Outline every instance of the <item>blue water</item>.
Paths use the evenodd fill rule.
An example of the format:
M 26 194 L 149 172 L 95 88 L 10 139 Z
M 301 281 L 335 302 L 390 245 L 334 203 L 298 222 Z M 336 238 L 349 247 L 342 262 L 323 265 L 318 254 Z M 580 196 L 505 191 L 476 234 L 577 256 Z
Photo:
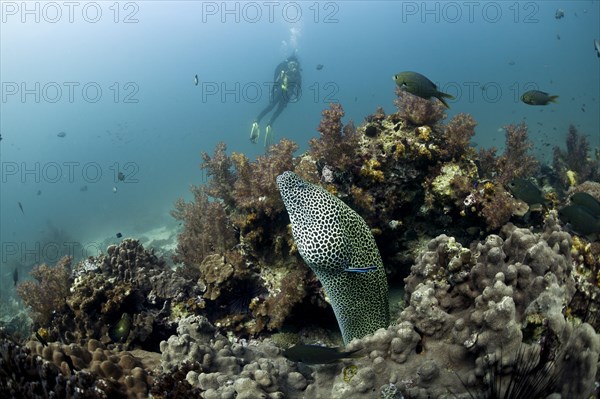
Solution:
M 211 153 L 218 141 L 225 141 L 229 151 L 242 152 L 253 158 L 263 153 L 262 145 L 252 145 L 248 139 L 253 119 L 267 103 L 267 88 L 277 64 L 296 51 L 303 70 L 303 95 L 298 103 L 290 104 L 274 125 L 274 134 L 294 140 L 305 150 L 328 102 L 339 101 L 346 111 L 346 119 L 359 123 L 379 106 L 392 113 L 395 86 L 391 75 L 406 70 L 420 71 L 458 99 L 450 102 L 449 117 L 459 112 L 470 112 L 479 123 L 474 141 L 481 147 L 502 146 L 505 138 L 499 127 L 525 120 L 536 143 L 535 154 L 547 162 L 553 145 L 563 145 L 568 124 L 575 124 L 594 146 L 600 146 L 600 61 L 593 48 L 593 39 L 600 38 L 599 1 L 531 2 L 246 2 L 146 1 L 128 2 L 75 2 L 72 11 L 65 3 L 29 2 L 2 2 L 0 77 L 2 88 L 0 116 L 0 160 L 2 168 L 0 199 L 1 278 L 5 288 L 15 264 L 29 265 L 75 249 L 74 256 L 94 255 L 100 241 L 119 232 L 133 237 L 155 227 L 175 224 L 169 214 L 177 197 L 189 198 L 189 186 L 207 181 L 198 167 L 202 150 Z M 535 87 L 560 96 L 559 103 L 543 107 L 527 106 L 518 100 L 523 91 Z M 565 18 L 554 19 L 557 8 L 565 9 Z M 125 182 L 116 178 L 119 171 L 125 174 Z M 192 80 L 198 74 L 198 87 Z

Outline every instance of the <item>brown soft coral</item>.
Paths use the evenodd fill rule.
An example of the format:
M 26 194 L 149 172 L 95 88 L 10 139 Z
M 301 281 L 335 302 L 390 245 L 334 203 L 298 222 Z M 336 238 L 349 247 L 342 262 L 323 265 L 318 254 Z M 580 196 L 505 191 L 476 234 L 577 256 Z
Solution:
M 23 301 L 25 305 L 31 307 L 33 311 L 33 317 L 34 323 L 38 326 L 46 326 L 50 321 L 54 312 L 62 308 L 69 293 L 69 289 L 71 282 L 71 257 L 65 256 L 58 261 L 53 268 L 45 263 L 37 266 L 31 271 L 31 276 L 38 282 L 30 281 L 26 281 L 17 285 L 17 292 Z
M 489 230 L 496 230 L 508 222 L 515 211 L 518 207 L 515 200 L 502 186 L 489 183 L 491 187 L 482 189 L 478 196 L 481 207 L 481 215 L 485 220 Z
M 452 118 L 445 126 L 443 137 L 444 141 L 443 146 L 440 146 L 443 159 L 452 159 L 459 160 L 459 158 L 468 153 L 469 150 L 473 151 L 470 146 L 470 141 L 475 133 L 475 127 L 477 124 L 471 115 L 464 113 L 459 113 Z
M 237 234 L 224 209 L 224 204 L 219 201 L 210 201 L 208 196 L 206 187 L 200 187 L 192 186 L 191 190 L 194 196 L 194 200 L 188 204 L 180 198 L 176 203 L 175 208 L 171 213 L 174 218 L 183 222 L 183 230 L 178 237 L 178 244 L 174 260 L 190 265 L 195 264 L 200 264 L 207 255 L 217 252 L 221 252 L 234 246 L 237 242 Z
M 511 124 L 504 127 L 506 134 L 506 146 L 503 155 L 498 158 L 496 168 L 498 175 L 496 179 L 500 183 L 505 185 L 515 178 L 524 177 L 529 177 L 538 171 L 539 167 L 538 161 L 528 152 L 533 148 L 533 144 L 528 138 L 527 131 L 527 127 L 524 122 L 517 125 Z
M 298 148 L 294 142 L 283 138 L 280 142 L 270 147 L 267 154 L 258 158 L 256 162 L 252 162 L 242 153 L 233 153 L 231 157 L 237 178 L 233 184 L 233 193 L 237 209 L 253 213 L 260 212 L 267 216 L 271 216 L 283 211 L 283 203 L 280 198 L 276 183 L 276 177 L 284 171 L 294 169 L 293 154 Z
M 234 196 L 232 190 L 236 177 L 232 170 L 232 161 L 226 154 L 226 146 L 224 142 L 219 142 L 212 157 L 205 152 L 201 154 L 203 161 L 201 165 L 201 169 L 206 170 L 210 180 L 207 186 L 207 194 L 213 197 L 222 199 L 226 205 L 231 206 L 234 204 Z
M 263 318 L 267 325 L 268 329 L 272 330 L 281 328 L 284 322 L 291 312 L 292 308 L 303 300 L 306 294 L 306 287 L 305 282 L 307 279 L 308 269 L 300 265 L 296 265 L 300 267 L 294 268 L 281 279 L 278 293 L 272 295 L 268 298 L 256 309 L 255 314 Z
M 419 97 L 405 91 L 397 87 L 396 92 L 397 98 L 394 102 L 398 110 L 398 116 L 411 124 L 419 126 L 426 125 L 433 126 L 438 123 L 446 117 L 445 108 L 442 103 L 436 100 L 430 100 Z
M 317 129 L 320 133 L 320 137 L 311 139 L 309 143 L 311 149 L 310 153 L 313 158 L 324 165 L 327 165 L 340 171 L 347 171 L 353 168 L 355 164 L 359 137 L 354 126 L 351 122 L 344 127 L 341 119 L 345 114 L 340 104 L 330 104 L 329 109 L 323 110 L 322 115 L 323 116 Z

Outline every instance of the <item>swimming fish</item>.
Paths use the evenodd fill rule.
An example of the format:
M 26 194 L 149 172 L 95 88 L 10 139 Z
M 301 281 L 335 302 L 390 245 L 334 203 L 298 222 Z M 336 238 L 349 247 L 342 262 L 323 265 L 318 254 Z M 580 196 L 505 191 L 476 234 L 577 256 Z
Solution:
M 23 215 L 24 215 L 24 210 L 22 205 L 21 202 L 18 202 L 18 205 Z
M 360 268 L 355 268 L 349 267 L 345 269 L 344 270 L 344 271 L 349 272 L 359 273 L 363 273 L 377 270 L 377 266 L 370 266 L 368 267 Z
M 294 362 L 301 362 L 309 365 L 334 363 L 344 358 L 353 357 L 352 355 L 360 349 L 349 351 L 341 351 L 336 347 L 330 347 L 315 345 L 297 344 L 283 351 L 283 356 L 287 359 Z
M 116 194 L 118 190 L 116 186 L 113 186 L 112 191 L 115 195 Z
M 119 181 L 124 181 L 125 179 L 125 175 L 121 172 L 119 170 L 117 177 Z
M 596 39 L 594 41 L 594 47 L 596 51 L 598 59 L 599 57 L 600 59 L 600 40 Z
M 577 233 L 586 236 L 591 236 L 600 233 L 600 218 L 590 213 L 588 209 L 580 205 L 575 204 L 571 204 L 560 209 L 558 213 L 560 220 L 569 224 L 571 229 Z
M 594 197 L 589 194 L 585 192 L 579 192 L 572 195 L 570 199 L 572 203 L 583 207 L 591 214 L 599 218 L 600 218 L 600 203 Z
M 38 340 L 42 345 L 44 347 L 48 346 L 48 342 L 40 335 L 38 331 L 37 332 L 36 330 L 35 335 Z
M 16 287 L 19 277 L 18 269 L 16 266 L 13 272 L 13 278 L 14 286 Z
M 511 181 L 508 185 L 509 190 L 515 198 L 521 199 L 529 205 L 533 205 L 538 204 L 547 205 L 548 202 L 543 193 L 536 184 L 534 184 L 531 180 L 520 178 L 516 178 Z
M 426 77 L 416 72 L 406 71 L 397 74 L 393 76 L 393 79 L 400 88 L 401 89 L 419 97 L 426 99 L 430 99 L 432 97 L 439 99 L 448 109 L 449 107 L 444 98 L 455 99 L 452 95 L 438 91 L 437 86 Z
M 111 340 L 116 343 L 125 342 L 130 333 L 132 324 L 132 320 L 131 316 L 127 313 L 123 313 L 121 319 L 114 325 L 110 328 L 108 334 Z
M 324 65 L 322 64 L 317 64 L 316 66 L 316 70 L 320 70 L 323 69 Z
M 555 19 L 560 19 L 564 18 L 565 14 L 564 10 L 559 8 L 555 12 Z
M 537 90 L 530 90 L 526 92 L 521 96 L 521 101 L 529 105 L 546 105 L 551 102 L 553 103 L 557 103 L 556 99 L 560 96 L 554 95 L 550 95 L 545 92 Z
M 194 78 L 194 82 L 195 86 L 198 86 L 199 82 L 198 75 L 196 74 Z
M 66 135 L 67 134 L 63 131 L 60 132 L 56 135 L 61 138 L 64 138 Z
M 122 233 L 118 232 L 117 234 L 116 232 L 116 237 L 118 238 L 122 238 Z
M 88 191 L 88 187 L 89 186 L 85 185 L 80 188 L 80 192 L 86 192 Z

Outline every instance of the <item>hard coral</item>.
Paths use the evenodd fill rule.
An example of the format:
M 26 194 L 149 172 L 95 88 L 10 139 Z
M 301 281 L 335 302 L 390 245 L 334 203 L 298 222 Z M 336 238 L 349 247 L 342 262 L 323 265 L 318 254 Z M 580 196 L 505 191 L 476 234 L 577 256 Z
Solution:
M 71 282 L 71 265 L 72 257 L 65 256 L 58 261 L 54 267 L 44 264 L 36 266 L 31 272 L 32 277 L 38 282 L 30 281 L 21 282 L 17 287 L 17 293 L 21 298 L 25 305 L 31 307 L 33 313 L 32 318 L 36 327 L 45 326 L 50 322 L 54 312 L 59 310 L 65 305 L 65 301 L 69 293 L 69 289 Z
M 28 346 L 19 345 L 0 331 L 0 398 L 25 398 L 40 399 L 52 397 L 63 398 L 73 398 L 77 397 L 93 399 L 106 397 L 105 393 L 96 389 L 96 376 L 83 372 L 75 374 L 68 371 L 64 373 L 60 366 L 42 358 Z
M 187 381 L 208 399 L 224 397 L 352 398 L 379 397 L 379 391 L 388 397 L 435 398 L 465 397 L 504 397 L 504 392 L 516 393 L 515 388 L 507 387 L 508 383 L 543 393 L 542 397 L 588 398 L 594 391 L 600 348 L 599 335 L 587 324 L 573 325 L 561 311 L 575 290 L 570 251 L 571 237 L 561 229 L 552 213 L 548 218 L 543 232 L 537 233 L 508 224 L 502 228 L 500 235 L 491 235 L 464 247 L 452 237 L 440 236 L 431 241 L 419 257 L 406 281 L 407 306 L 395 324 L 349 343 L 345 351 L 357 350 L 362 356 L 311 369 L 283 358 L 281 351 L 270 339 L 246 341 L 221 335 L 206 319 L 198 317 L 181 320 L 177 334 L 161 344 L 163 371 L 187 370 Z M 529 334 L 534 328 L 539 330 L 536 336 Z
M 152 250 L 146 251 L 138 241 L 126 238 L 120 245 L 108 246 L 107 253 L 81 260 L 74 268 L 74 281 L 64 300 L 65 305 L 55 311 L 52 321 L 48 328 L 51 341 L 61 340 L 70 343 L 82 343 L 91 338 L 100 340 L 107 344 L 111 343 L 120 345 L 126 348 L 136 346 L 151 350 L 157 348 L 158 342 L 173 329 L 166 302 L 176 300 L 177 295 L 184 297 L 198 295 L 198 289 L 194 284 L 176 276 L 161 258 L 156 257 Z M 130 319 L 130 323 L 118 324 L 123 319 Z M 108 334 L 114 327 L 118 334 Z

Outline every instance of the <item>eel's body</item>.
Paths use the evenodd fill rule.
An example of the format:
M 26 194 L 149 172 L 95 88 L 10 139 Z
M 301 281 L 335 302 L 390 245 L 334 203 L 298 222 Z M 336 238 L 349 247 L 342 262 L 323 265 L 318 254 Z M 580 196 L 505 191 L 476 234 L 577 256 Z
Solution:
M 389 324 L 388 285 L 381 257 L 371 232 L 365 221 L 354 211 L 339 199 L 321 187 L 306 182 L 292 172 L 288 171 L 277 177 L 277 183 L 292 224 L 292 233 L 301 256 L 321 282 L 330 300 L 345 343 L 349 343 L 354 338 L 360 338 L 381 328 L 387 328 Z

